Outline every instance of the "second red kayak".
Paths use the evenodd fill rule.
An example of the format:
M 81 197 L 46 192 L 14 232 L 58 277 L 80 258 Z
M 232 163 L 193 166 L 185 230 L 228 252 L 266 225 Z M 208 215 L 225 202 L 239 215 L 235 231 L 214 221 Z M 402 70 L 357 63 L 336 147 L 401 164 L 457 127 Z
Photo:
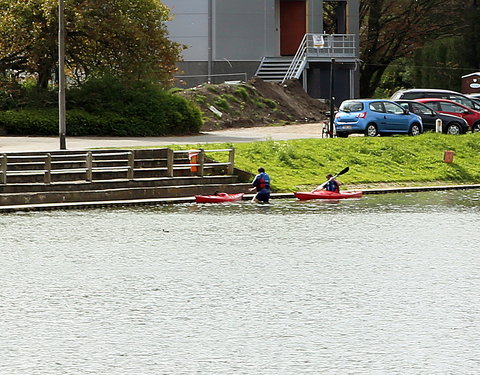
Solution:
M 244 193 L 231 194 L 225 193 L 217 193 L 219 194 L 211 195 L 195 195 L 195 201 L 198 203 L 217 203 L 232 202 L 242 200 Z
M 300 200 L 321 199 L 338 199 L 355 198 L 359 198 L 363 196 L 363 192 L 359 191 L 353 191 L 349 192 L 349 191 L 337 193 L 337 192 L 328 191 L 322 190 L 314 192 L 294 192 L 294 196 Z

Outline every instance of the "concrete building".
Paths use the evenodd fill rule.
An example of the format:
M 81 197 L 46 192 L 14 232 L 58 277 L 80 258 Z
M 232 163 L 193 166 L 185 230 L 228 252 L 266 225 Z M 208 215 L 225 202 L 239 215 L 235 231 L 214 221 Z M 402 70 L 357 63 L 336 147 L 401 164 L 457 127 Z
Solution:
M 334 88 L 337 105 L 343 99 L 358 97 L 358 70 L 359 0 L 163 0 L 163 3 L 171 9 L 174 19 L 167 24 L 171 39 L 187 46 L 179 66 L 182 71 L 182 79 L 188 87 L 207 81 L 215 83 L 234 80 L 246 80 L 256 75 L 266 80 L 281 81 L 290 78 L 300 79 L 306 91 L 314 98 L 330 98 L 330 75 L 332 62 L 334 58 Z

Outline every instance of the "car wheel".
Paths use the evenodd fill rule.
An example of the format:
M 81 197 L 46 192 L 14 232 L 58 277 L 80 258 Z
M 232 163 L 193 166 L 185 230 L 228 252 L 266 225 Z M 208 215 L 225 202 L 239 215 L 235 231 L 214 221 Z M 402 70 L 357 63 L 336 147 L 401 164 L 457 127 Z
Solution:
M 472 125 L 472 132 L 480 132 L 480 123 L 476 123 Z
M 337 137 L 343 138 L 347 138 L 349 134 L 346 132 L 337 132 Z
M 457 135 L 461 134 L 461 128 L 459 124 L 455 123 L 451 123 L 447 126 L 445 134 L 446 133 L 447 134 L 453 135 Z
M 416 136 L 420 134 L 421 134 L 421 130 L 420 125 L 415 123 L 411 125 L 410 129 L 408 134 L 411 136 Z
M 378 135 L 378 131 L 376 125 L 374 124 L 368 124 L 365 131 L 365 135 L 370 137 L 374 137 Z

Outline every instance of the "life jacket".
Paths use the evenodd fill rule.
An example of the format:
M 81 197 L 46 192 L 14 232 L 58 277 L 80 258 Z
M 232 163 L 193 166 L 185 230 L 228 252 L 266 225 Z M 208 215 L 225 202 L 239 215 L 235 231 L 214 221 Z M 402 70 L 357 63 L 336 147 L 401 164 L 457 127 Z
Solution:
M 334 180 L 330 180 L 327 184 L 326 183 L 325 190 L 339 193 L 339 187 L 338 183 Z
M 270 190 L 270 177 L 265 173 L 260 173 L 255 179 L 254 184 L 256 187 L 258 191 L 265 189 Z

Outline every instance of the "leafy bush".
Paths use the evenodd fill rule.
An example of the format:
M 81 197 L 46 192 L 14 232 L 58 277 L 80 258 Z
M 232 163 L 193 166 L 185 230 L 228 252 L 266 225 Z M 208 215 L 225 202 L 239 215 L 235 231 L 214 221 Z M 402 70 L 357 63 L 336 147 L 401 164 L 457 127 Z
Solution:
M 104 77 L 100 79 L 92 79 L 87 81 L 80 87 L 70 89 L 67 95 L 67 109 L 67 135 L 142 136 L 158 136 L 174 134 L 189 134 L 198 133 L 203 122 L 200 110 L 184 98 L 170 94 L 154 84 L 146 82 L 138 82 L 127 85 L 112 77 Z M 6 129 L 8 134 L 25 135 L 53 135 L 58 134 L 58 109 L 50 105 L 38 106 L 32 104 L 36 101 L 30 101 L 30 108 L 10 110 L 0 113 L 0 125 Z
M 0 111 L 0 125 L 6 130 L 8 134 L 23 135 L 53 135 L 58 134 L 58 112 L 53 109 L 45 109 L 41 110 L 37 109 L 27 109 L 23 110 L 16 110 Z

